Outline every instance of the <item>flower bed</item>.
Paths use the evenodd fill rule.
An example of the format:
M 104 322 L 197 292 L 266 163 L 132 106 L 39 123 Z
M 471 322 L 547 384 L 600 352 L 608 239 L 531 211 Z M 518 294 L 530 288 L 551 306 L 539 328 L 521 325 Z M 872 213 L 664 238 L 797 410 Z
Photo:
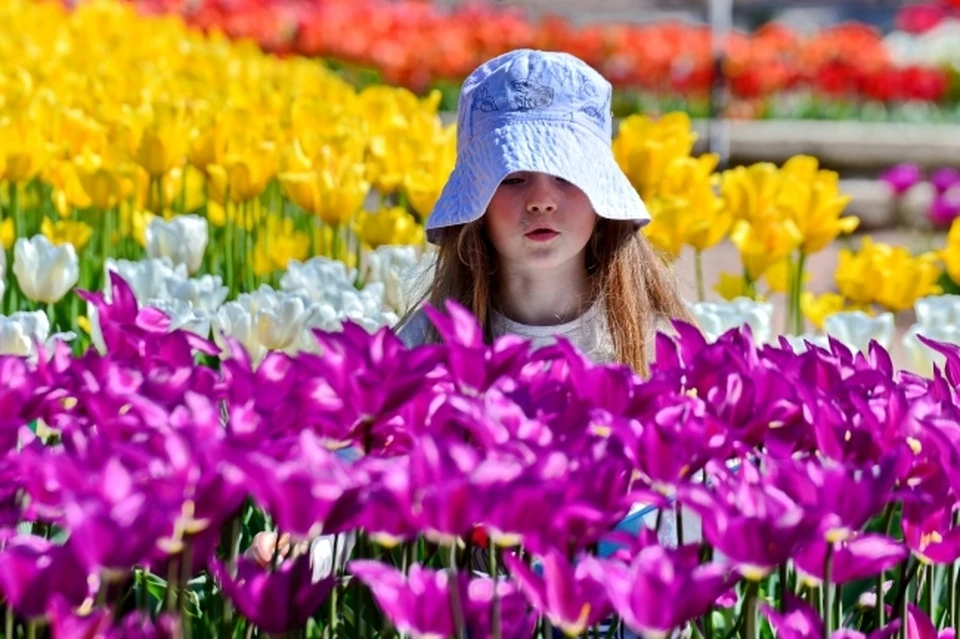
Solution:
M 218 346 L 187 331 L 169 331 L 167 319 L 138 306 L 124 279 L 113 276 L 110 303 L 100 294 L 88 296 L 100 314 L 106 352 L 74 356 L 60 343 L 31 363 L 19 357 L 0 356 L 4 478 L 0 588 L 6 599 L 7 637 L 23 625 L 27 635 L 199 637 L 246 635 L 354 637 L 420 636 L 550 637 L 552 627 L 574 636 L 614 624 L 651 637 L 687 629 L 708 637 L 723 637 L 738 627 L 751 639 L 773 631 L 780 637 L 863 636 L 909 628 L 908 636 L 931 637 L 960 625 L 957 593 L 960 348 L 931 343 L 946 362 L 930 379 L 895 370 L 882 347 L 854 355 L 838 342 L 794 352 L 789 345 L 757 346 L 748 329 L 732 330 L 709 344 L 695 327 L 677 323 L 674 336 L 660 335 L 651 377 L 643 382 L 624 367 L 592 365 L 565 343 L 531 353 L 528 342 L 509 337 L 487 347 L 473 318 L 455 306 L 431 315 L 445 342 L 407 351 L 387 328 L 372 334 L 350 322 L 338 333 L 315 332 L 320 354 L 268 354 L 256 368 L 238 343 L 218 366 L 198 363 L 219 353 Z M 286 541 L 264 559 L 248 547 L 256 532 L 267 530 Z M 486 575 L 469 570 L 479 547 L 488 559 Z M 658 506 L 671 517 L 647 517 L 646 505 Z M 664 520 L 685 533 L 664 536 Z

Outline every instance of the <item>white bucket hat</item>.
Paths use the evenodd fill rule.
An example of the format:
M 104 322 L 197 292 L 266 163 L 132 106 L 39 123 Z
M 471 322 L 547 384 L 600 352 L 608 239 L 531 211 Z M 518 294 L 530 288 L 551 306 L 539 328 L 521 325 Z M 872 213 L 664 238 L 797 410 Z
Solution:
M 482 217 L 499 184 L 510 174 L 519 171 L 541 172 L 562 178 L 575 185 L 585 193 L 598 216 L 614 220 L 633 220 L 639 227 L 651 220 L 646 207 L 613 156 L 611 145 L 612 135 L 611 84 L 587 64 L 570 54 L 521 49 L 493 58 L 474 71 L 463 83 L 458 102 L 457 157 L 454 169 L 426 223 L 427 236 L 432 243 L 437 241 L 440 229 L 469 223 Z

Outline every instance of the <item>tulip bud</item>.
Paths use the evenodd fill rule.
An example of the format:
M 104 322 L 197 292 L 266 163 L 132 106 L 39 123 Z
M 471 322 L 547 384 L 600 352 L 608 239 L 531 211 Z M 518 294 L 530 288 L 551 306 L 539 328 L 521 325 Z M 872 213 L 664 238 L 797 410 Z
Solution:
M 79 263 L 75 248 L 69 243 L 55 246 L 44 235 L 38 235 L 29 239 L 21 238 L 15 242 L 15 256 L 13 270 L 21 289 L 28 298 L 34 301 L 52 304 L 62 299 L 77 282 L 79 275 Z
M 200 268 L 208 238 L 208 227 L 205 219 L 195 215 L 178 215 L 168 222 L 158 217 L 153 219 L 146 229 L 147 253 L 150 258 L 168 257 L 174 265 L 184 264 L 190 274 L 196 273 Z

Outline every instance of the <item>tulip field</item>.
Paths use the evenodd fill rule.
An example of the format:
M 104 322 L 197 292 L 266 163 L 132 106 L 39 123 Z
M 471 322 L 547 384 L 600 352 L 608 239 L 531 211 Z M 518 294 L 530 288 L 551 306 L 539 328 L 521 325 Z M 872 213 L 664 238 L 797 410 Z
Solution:
M 569 51 L 602 71 L 617 87 L 616 112 L 685 110 L 700 117 L 709 113 L 709 94 L 715 77 L 710 29 L 677 21 L 636 25 L 619 23 L 578 26 L 560 16 L 549 15 L 533 21 L 518 10 L 481 2 L 459 3 L 454 11 L 418 0 L 387 2 L 376 0 L 328 0 L 318 3 L 251 0 L 195 3 L 184 0 L 137 0 L 136 5 L 148 13 L 180 15 L 197 28 L 222 32 L 259 43 L 265 49 L 286 55 L 291 53 L 328 58 L 364 82 L 381 80 L 423 93 L 434 87 L 442 91 L 444 107 L 453 111 L 459 82 L 483 61 L 511 49 L 525 47 Z M 783 24 L 766 25 L 755 33 L 734 33 L 722 69 L 733 93 L 727 116 L 741 118 L 795 117 L 957 121 L 960 98 L 960 7 L 955 0 L 934 0 L 901 9 L 896 30 L 885 36 L 866 24 L 846 23 L 807 36 Z M 703 3 L 677 2 L 677 8 L 703 9 Z
M 422 230 L 455 160 L 455 129 L 441 120 L 443 91 L 376 83 L 359 87 L 318 57 L 337 51 L 292 50 L 245 38 L 236 16 L 225 34 L 200 20 L 229 9 L 212 3 L 185 20 L 179 7 L 99 0 L 71 6 L 38 0 L 0 0 L 0 625 L 3 638 L 238 637 L 528 639 L 562 637 L 784 637 L 956 637 L 960 622 L 960 177 L 953 166 L 930 172 L 900 164 L 880 176 L 897 197 L 928 181 L 935 192 L 928 249 L 887 244 L 860 233 L 838 175 L 809 156 L 720 170 L 718 156 L 693 154 L 696 137 L 687 112 L 626 115 L 617 129 L 612 151 L 654 217 L 643 231 L 670 264 L 693 253 L 693 324 L 678 322 L 657 337 L 655 360 L 645 378 L 620 365 L 594 366 L 565 341 L 537 350 L 514 336 L 486 345 L 474 317 L 457 305 L 427 309 L 443 342 L 408 350 L 392 330 L 431 278 L 434 256 Z M 807 289 L 812 260 L 840 242 L 831 290 Z M 723 243 L 737 250 L 738 272 L 705 273 L 703 257 Z M 910 325 L 900 341 L 908 361 L 893 363 L 896 322 Z M 330 2 L 322 10 L 344 14 L 366 5 Z

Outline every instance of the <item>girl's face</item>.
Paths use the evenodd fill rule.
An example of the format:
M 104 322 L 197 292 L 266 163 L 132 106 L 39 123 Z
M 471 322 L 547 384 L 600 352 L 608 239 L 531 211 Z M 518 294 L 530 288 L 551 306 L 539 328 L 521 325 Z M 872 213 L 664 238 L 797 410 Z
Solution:
M 541 173 L 529 172 L 516 172 L 504 179 L 493 196 L 486 214 L 487 232 L 501 263 L 509 268 L 532 269 L 549 269 L 564 265 L 576 259 L 581 260 L 597 221 L 597 216 L 585 194 L 576 186 L 560 178 Z

